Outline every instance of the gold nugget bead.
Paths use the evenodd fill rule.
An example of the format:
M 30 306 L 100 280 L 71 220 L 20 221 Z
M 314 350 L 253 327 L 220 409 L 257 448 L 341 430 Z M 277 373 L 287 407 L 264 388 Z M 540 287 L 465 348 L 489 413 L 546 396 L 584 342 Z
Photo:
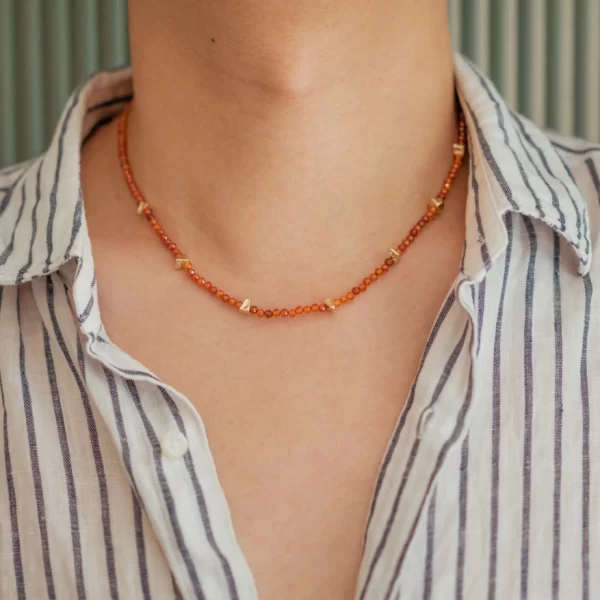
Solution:
M 335 303 L 333 299 L 332 298 L 328 298 L 324 300 L 324 304 L 329 312 L 334 312 L 336 309 Z
M 458 133 L 452 150 L 453 154 L 452 165 L 438 195 L 428 201 L 427 209 L 398 246 L 390 248 L 388 255 L 382 263 L 345 294 L 339 297 L 328 298 L 320 304 L 298 305 L 294 308 L 264 309 L 252 304 L 250 299 L 240 300 L 231 296 L 198 273 L 192 263 L 180 250 L 177 244 L 168 236 L 135 182 L 127 153 L 127 131 L 128 120 L 131 110 L 131 104 L 127 103 L 120 116 L 118 137 L 121 168 L 132 199 L 136 204 L 137 215 L 144 216 L 163 244 L 169 251 L 175 260 L 175 267 L 180 270 L 199 287 L 219 299 L 226 305 L 237 309 L 244 314 L 248 314 L 268 320 L 273 317 L 287 318 L 291 319 L 303 315 L 325 312 L 335 312 L 337 308 L 345 304 L 350 304 L 357 296 L 366 292 L 372 284 L 389 271 L 419 235 L 423 228 L 434 221 L 438 213 L 443 209 L 445 201 L 451 192 L 452 185 L 464 161 L 464 156 L 468 149 L 466 145 L 466 125 L 463 112 L 458 107 Z
M 389 255 L 388 253 L 389 258 L 393 260 L 394 263 L 397 262 L 400 257 L 400 253 L 394 248 L 390 248 L 389 251 Z
M 243 313 L 244 314 L 248 314 L 250 313 L 251 303 L 250 299 L 245 299 L 239 308 L 239 311 Z
M 454 156 L 456 156 L 463 157 L 465 153 L 465 144 L 456 143 L 454 144 L 453 145 L 453 152 Z
M 435 213 L 438 213 L 442 211 L 444 206 L 444 201 L 439 198 L 431 198 L 428 203 L 428 206 L 431 210 L 432 208 Z
M 175 260 L 175 266 L 177 270 L 181 270 L 186 268 L 189 263 L 189 259 L 187 257 L 183 256 L 177 256 Z

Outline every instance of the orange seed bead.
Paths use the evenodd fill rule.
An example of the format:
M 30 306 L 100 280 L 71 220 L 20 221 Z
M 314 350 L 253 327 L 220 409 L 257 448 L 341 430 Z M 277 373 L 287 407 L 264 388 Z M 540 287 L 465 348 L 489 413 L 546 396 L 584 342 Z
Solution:
M 118 155 L 122 171 L 129 191 L 134 201 L 144 208 L 137 214 L 143 214 L 150 225 L 165 246 L 176 259 L 184 255 L 160 225 L 136 184 L 127 155 L 127 128 L 131 105 L 126 105 L 120 117 L 118 133 L 119 150 Z M 440 193 L 435 197 L 443 202 L 450 193 L 453 183 L 464 161 L 464 155 L 457 151 L 456 144 L 464 146 L 466 152 L 466 121 L 462 111 L 458 119 L 458 131 L 452 163 L 442 186 Z M 335 307 L 352 300 L 359 294 L 366 291 L 367 287 L 388 271 L 396 263 L 397 255 L 388 256 L 382 265 L 376 269 L 351 291 L 332 302 Z M 269 318 L 281 316 L 295 316 L 312 312 L 325 312 L 329 308 L 325 303 L 299 306 L 292 310 L 282 309 L 265 310 L 254 306 L 250 307 L 250 313 Z M 186 261 L 183 268 L 192 279 L 211 293 L 230 305 L 241 308 L 245 303 L 230 296 L 199 275 L 190 261 Z M 413 226 L 407 236 L 397 247 L 400 253 L 405 252 L 426 225 L 435 219 L 440 212 L 441 202 L 439 208 L 428 203 L 427 210 Z

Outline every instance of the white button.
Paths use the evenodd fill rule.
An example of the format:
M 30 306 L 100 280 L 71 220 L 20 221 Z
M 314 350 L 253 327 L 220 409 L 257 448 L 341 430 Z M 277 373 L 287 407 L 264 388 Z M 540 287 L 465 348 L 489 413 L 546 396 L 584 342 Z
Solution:
M 162 453 L 169 458 L 179 458 L 187 452 L 188 448 L 188 442 L 185 436 L 177 430 L 173 429 L 164 436 L 161 442 Z

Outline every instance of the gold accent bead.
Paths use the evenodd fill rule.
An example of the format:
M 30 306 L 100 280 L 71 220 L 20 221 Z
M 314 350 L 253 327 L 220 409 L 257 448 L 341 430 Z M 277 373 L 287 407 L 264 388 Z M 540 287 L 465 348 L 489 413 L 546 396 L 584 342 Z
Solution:
M 181 270 L 186 268 L 189 263 L 189 259 L 184 256 L 180 256 L 175 259 L 175 263 L 176 269 Z
M 390 248 L 389 251 L 389 258 L 391 258 L 394 262 L 395 264 L 400 257 L 400 253 L 394 248 Z
M 428 203 L 429 208 L 431 208 L 435 209 L 435 212 L 441 212 L 444 206 L 444 201 L 439 198 L 431 198 Z
M 453 143 L 453 152 L 454 156 L 458 156 L 463 157 L 465 153 L 465 148 L 464 144 L 455 143 L 454 145 Z
M 328 298 L 324 300 L 324 303 L 327 308 L 328 311 L 330 312 L 334 312 L 336 309 L 335 303 L 333 299 L 329 298 Z
M 249 314 L 250 312 L 251 303 L 250 299 L 246 299 L 241 303 L 243 304 L 239 307 L 239 311 L 245 314 Z
M 148 209 L 148 204 L 145 202 L 142 201 L 138 203 L 137 212 L 137 214 L 138 216 L 143 215 L 142 214 L 147 207 Z

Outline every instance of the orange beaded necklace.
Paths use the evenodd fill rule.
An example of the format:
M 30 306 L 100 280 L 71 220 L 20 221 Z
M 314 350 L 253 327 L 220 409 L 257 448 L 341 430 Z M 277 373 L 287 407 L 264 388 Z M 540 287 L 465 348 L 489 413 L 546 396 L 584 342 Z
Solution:
M 167 234 L 158 221 L 152 209 L 144 198 L 135 182 L 127 153 L 127 126 L 131 107 L 129 103 L 122 112 L 118 134 L 120 163 L 127 184 L 133 198 L 137 204 L 137 215 L 145 217 L 162 242 L 173 255 L 176 268 L 182 270 L 197 285 L 208 292 L 227 306 L 231 307 L 242 313 L 268 318 L 285 317 L 293 317 L 305 314 L 335 312 L 337 308 L 349 303 L 359 295 L 367 291 L 368 287 L 388 272 L 393 267 L 426 225 L 432 222 L 442 210 L 454 180 L 463 163 L 465 148 L 466 126 L 463 112 L 459 108 L 457 141 L 453 145 L 453 163 L 438 196 L 429 200 L 426 212 L 412 228 L 403 241 L 395 247 L 389 249 L 387 258 L 381 265 L 348 292 L 338 298 L 328 298 L 321 302 L 289 309 L 284 308 L 266 309 L 253 305 L 249 299 L 239 300 L 223 291 L 200 275 L 189 260 Z

